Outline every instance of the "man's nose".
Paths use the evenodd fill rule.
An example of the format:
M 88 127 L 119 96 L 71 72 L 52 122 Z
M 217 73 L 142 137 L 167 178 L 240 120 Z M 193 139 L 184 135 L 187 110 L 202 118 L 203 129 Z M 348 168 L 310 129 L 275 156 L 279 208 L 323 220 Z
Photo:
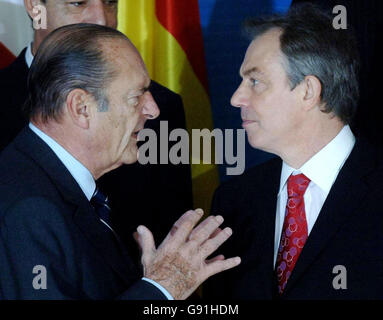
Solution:
M 241 107 L 246 105 L 246 98 L 244 90 L 242 86 L 242 84 L 241 83 L 234 93 L 232 97 L 230 102 L 233 107 Z
M 97 1 L 92 1 L 90 9 L 90 15 L 88 23 L 91 23 L 105 26 L 107 23 L 106 9 L 105 6 L 104 1 L 100 0 L 95 0 Z
M 144 104 L 143 111 L 143 115 L 148 119 L 154 119 L 158 117 L 160 113 L 160 111 L 152 95 L 148 90 L 147 92 L 145 92 L 143 99 L 144 99 L 143 104 Z

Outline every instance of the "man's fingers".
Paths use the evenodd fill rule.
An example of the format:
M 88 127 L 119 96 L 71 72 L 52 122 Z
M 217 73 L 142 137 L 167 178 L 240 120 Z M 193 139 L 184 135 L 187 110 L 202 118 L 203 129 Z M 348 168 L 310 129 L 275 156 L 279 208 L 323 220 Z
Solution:
M 138 232 L 135 231 L 135 233 L 134 231 L 132 235 L 134 239 L 137 243 L 139 246 L 139 237 Z
M 144 226 L 140 225 L 137 229 L 138 237 L 137 236 L 137 241 L 140 247 L 142 254 L 141 260 L 143 264 L 149 263 L 153 254 L 155 253 L 155 244 L 153 236 L 150 230 Z
M 200 251 L 204 257 L 207 257 L 211 255 L 214 251 L 218 249 L 219 246 L 223 243 L 232 235 L 232 229 L 227 227 L 216 235 L 214 238 L 211 238 L 207 240 L 201 245 L 200 250 Z
M 237 266 L 241 263 L 241 258 L 239 257 L 235 257 L 224 260 L 220 260 L 212 262 L 206 265 L 206 279 L 211 276 L 223 271 L 233 268 Z
M 208 239 L 212 237 L 213 232 L 215 232 L 215 234 L 218 234 L 217 229 L 219 225 L 221 225 L 224 220 L 222 216 L 210 216 L 207 218 L 196 227 L 191 233 L 189 237 L 189 240 L 194 240 L 199 244 L 201 244 Z
M 217 234 L 218 236 L 218 233 L 222 231 L 222 229 L 218 227 L 210 236 L 209 238 L 214 238 Z
M 171 240 L 175 244 L 179 244 L 185 242 L 193 228 L 201 218 L 203 214 L 203 209 L 197 209 L 195 210 L 189 210 L 178 219 L 173 226 L 171 230 L 167 236 L 164 240 L 161 245 L 162 247 L 166 243 Z
M 206 259 L 205 262 L 207 264 L 213 263 L 213 262 L 217 261 L 221 261 L 225 259 L 224 255 L 221 254 L 215 257 L 210 259 Z
M 139 235 L 137 231 L 136 231 L 134 232 L 133 233 L 133 237 L 134 239 L 138 245 L 139 251 L 141 256 L 142 254 L 142 252 L 139 240 Z
M 193 234 L 197 232 L 202 228 L 208 223 L 212 216 L 210 216 L 208 217 L 198 224 L 193 230 L 189 237 L 190 238 L 191 238 Z

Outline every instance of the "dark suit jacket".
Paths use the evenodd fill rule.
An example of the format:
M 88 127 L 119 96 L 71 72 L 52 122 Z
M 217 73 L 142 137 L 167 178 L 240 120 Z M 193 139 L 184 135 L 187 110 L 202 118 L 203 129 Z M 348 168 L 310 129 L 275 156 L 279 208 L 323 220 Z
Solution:
M 0 299 L 165 299 L 164 295 L 154 286 L 140 279 L 140 272 L 136 268 L 124 247 L 107 227 L 100 222 L 95 211 L 74 179 L 50 148 L 37 136 L 29 128 L 25 128 L 0 156 Z M 47 289 L 35 290 L 31 282 L 37 274 L 31 273 L 36 265 L 45 266 L 47 277 Z
M 105 175 L 99 179 L 98 183 L 105 194 L 109 196 L 112 209 L 112 223 L 136 261 L 139 256 L 136 244 L 131 235 L 140 223 L 149 227 L 158 243 L 165 237 L 172 225 L 182 213 L 192 208 L 192 194 L 190 166 L 185 164 L 175 165 L 171 164 L 165 165 L 142 165 L 136 163 L 132 165 L 125 165 Z M 0 152 L 17 134 L 28 122 L 22 111 L 22 107 L 27 96 L 27 82 L 28 68 L 25 61 L 25 48 L 12 65 L 0 71 Z M 181 97 L 152 80 L 151 92 L 160 109 L 160 116 L 154 120 L 147 121 L 145 127 L 155 130 L 159 141 L 160 121 L 165 120 L 169 121 L 169 131 L 175 128 L 185 128 L 185 119 Z M 170 149 L 175 142 L 169 142 Z
M 383 177 L 382 154 L 363 140 L 357 139 L 356 145 L 340 172 L 325 202 L 281 297 L 283 299 L 383 299 L 383 271 Z M 222 214 L 225 218 L 225 223 L 233 228 L 233 236 L 224 244 L 223 253 L 228 257 L 238 255 L 242 256 L 242 264 L 236 268 L 217 275 L 205 285 L 204 298 L 225 297 L 244 299 L 268 299 L 277 298 L 273 263 L 275 226 L 277 195 L 279 188 L 282 161 L 277 158 L 248 171 L 242 176 L 234 179 L 222 185 L 217 189 L 213 202 L 212 214 Z M 347 271 L 347 289 L 334 290 L 333 281 L 338 274 L 333 272 L 333 268 L 338 265 L 343 265 Z

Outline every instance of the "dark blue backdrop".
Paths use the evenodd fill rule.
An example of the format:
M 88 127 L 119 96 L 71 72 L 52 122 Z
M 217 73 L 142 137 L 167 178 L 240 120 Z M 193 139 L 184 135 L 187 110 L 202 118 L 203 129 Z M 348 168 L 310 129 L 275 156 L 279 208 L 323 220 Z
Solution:
M 292 0 L 199 0 L 200 11 L 203 33 L 208 77 L 214 122 L 215 127 L 223 129 L 230 128 L 236 129 L 241 127 L 240 113 L 238 108 L 231 107 L 230 102 L 230 98 L 240 82 L 239 69 L 249 42 L 242 34 L 241 26 L 244 20 L 249 17 L 253 17 L 263 13 L 284 12 L 289 8 Z M 272 155 L 258 150 L 253 149 L 246 141 L 246 169 L 260 163 L 272 157 Z M 226 175 L 225 165 L 219 167 L 221 182 L 231 177 Z

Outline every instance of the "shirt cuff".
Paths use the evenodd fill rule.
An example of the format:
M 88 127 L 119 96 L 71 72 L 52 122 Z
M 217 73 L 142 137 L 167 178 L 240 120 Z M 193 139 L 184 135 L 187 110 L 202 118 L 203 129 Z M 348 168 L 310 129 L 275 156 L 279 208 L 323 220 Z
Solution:
M 141 279 L 144 280 L 150 283 L 156 287 L 165 295 L 168 300 L 174 300 L 174 299 L 170 293 L 162 286 L 156 282 L 148 278 L 144 277 Z

